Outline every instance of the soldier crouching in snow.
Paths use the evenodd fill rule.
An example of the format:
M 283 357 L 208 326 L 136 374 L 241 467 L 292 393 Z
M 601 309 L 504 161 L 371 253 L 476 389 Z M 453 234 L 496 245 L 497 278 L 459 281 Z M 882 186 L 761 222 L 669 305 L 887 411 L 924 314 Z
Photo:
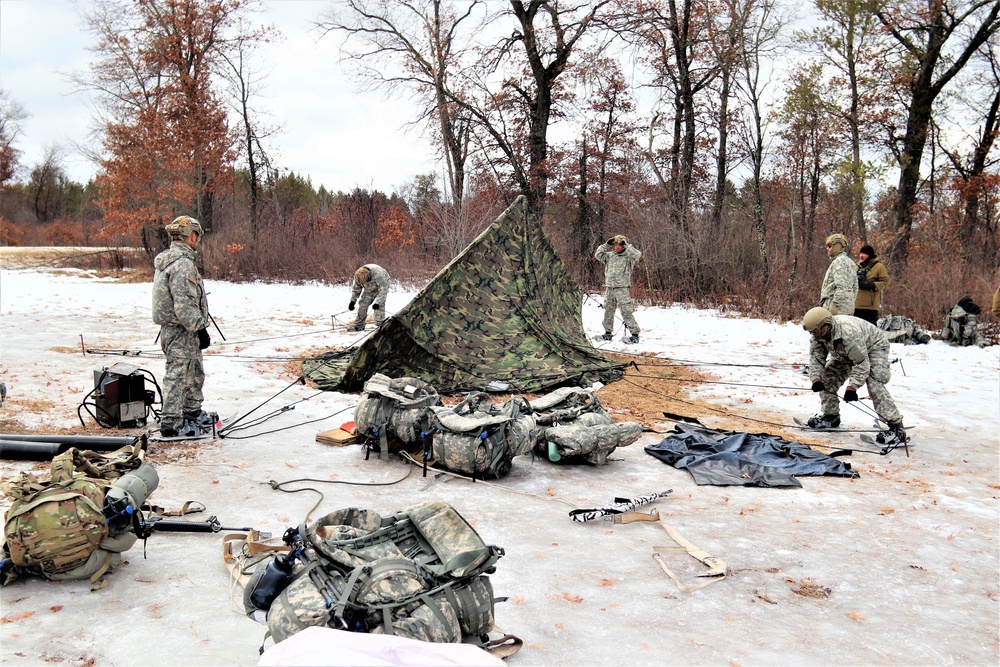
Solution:
M 604 340 L 611 340 L 614 323 L 615 312 L 620 309 L 624 321 L 631 334 L 623 339 L 629 343 L 638 343 L 640 330 L 633 314 L 634 305 L 629 293 L 632 271 L 641 256 L 640 250 L 629 243 L 624 235 L 616 235 L 598 247 L 595 254 L 596 259 L 605 265 L 605 282 L 604 313 L 603 324 L 605 332 L 603 336 Z
M 813 391 L 821 393 L 822 414 L 810 418 L 807 423 L 812 428 L 836 428 L 840 425 L 838 389 L 847 379 L 848 384 L 843 397 L 846 402 L 858 401 L 857 390 L 866 384 L 876 412 L 889 427 L 877 435 L 876 441 L 885 444 L 906 443 L 906 435 L 903 429 L 903 419 L 885 386 L 891 376 L 888 354 L 889 344 L 884 332 L 868 322 L 849 315 L 832 315 L 826 308 L 817 307 L 808 311 L 803 318 L 803 328 L 811 334 L 809 371 Z
M 354 311 L 356 304 L 358 311 L 354 325 L 348 328 L 355 331 L 364 331 L 369 307 L 373 309 L 376 326 L 380 327 L 386 318 L 385 311 L 385 304 L 390 282 L 390 276 L 385 269 L 375 264 L 366 264 L 355 271 L 348 310 Z
M 159 339 L 166 361 L 162 387 L 162 404 L 160 434 L 163 438 L 199 436 L 211 423 L 211 418 L 202 408 L 205 377 L 202 352 L 211 343 L 207 329 L 210 319 L 203 282 L 194 262 L 204 232 L 198 220 L 187 216 L 179 216 L 164 228 L 172 240 L 170 247 L 155 257 L 152 302 L 153 321 L 161 326 Z

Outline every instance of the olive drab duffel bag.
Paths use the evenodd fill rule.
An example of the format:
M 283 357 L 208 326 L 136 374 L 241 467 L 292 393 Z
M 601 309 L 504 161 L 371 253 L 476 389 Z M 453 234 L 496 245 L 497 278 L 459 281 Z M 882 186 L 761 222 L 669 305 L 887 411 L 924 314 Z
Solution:
M 291 548 L 290 555 L 276 555 L 259 564 L 244 589 L 244 605 L 249 616 L 264 610 L 269 634 L 277 643 L 311 625 L 356 631 L 387 634 L 431 642 L 488 642 L 488 634 L 494 627 L 494 596 L 488 577 L 504 550 L 486 545 L 473 528 L 449 504 L 425 501 L 384 517 L 371 510 L 348 508 L 329 513 L 311 525 L 290 529 L 284 535 Z M 281 570 L 285 577 L 271 577 Z
M 40 480 L 31 473 L 25 473 L 4 485 L 3 492 L 14 501 L 4 516 L 4 552 L 20 571 L 57 580 L 89 578 L 93 583 L 120 563 L 120 554 L 132 547 L 138 537 L 130 531 L 133 513 L 129 512 L 126 520 L 108 516 L 106 499 L 121 497 L 129 507 L 137 511 L 159 481 L 154 469 L 144 461 L 139 439 L 134 445 L 109 454 L 101 454 L 72 448 L 52 459 L 49 480 Z
M 370 441 L 377 441 L 381 458 L 387 461 L 391 444 L 402 443 L 403 447 L 416 444 L 429 426 L 427 422 L 431 407 L 441 405 L 440 395 L 434 387 L 418 379 L 407 377 L 392 379 L 383 374 L 375 373 L 365 384 L 354 413 L 354 419 L 357 434 Z
M 536 424 L 527 401 L 520 397 L 512 397 L 500 408 L 495 408 L 489 395 L 483 392 L 473 392 L 455 407 L 432 407 L 435 420 L 430 455 L 435 465 L 476 478 L 504 478 L 510 471 L 514 457 L 530 452 L 537 438 Z
M 535 454 L 554 462 L 584 462 L 596 465 L 606 464 L 608 455 L 616 449 L 634 443 L 642 434 L 642 424 L 635 422 L 618 422 L 608 415 L 593 390 L 579 387 L 563 387 L 530 402 L 530 406 L 539 429 Z

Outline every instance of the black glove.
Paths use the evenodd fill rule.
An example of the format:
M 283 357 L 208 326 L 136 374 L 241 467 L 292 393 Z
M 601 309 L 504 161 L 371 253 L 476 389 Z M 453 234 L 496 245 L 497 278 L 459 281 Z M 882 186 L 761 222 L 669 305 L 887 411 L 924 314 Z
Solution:
M 821 392 L 825 390 L 825 387 L 822 381 L 817 380 L 812 383 L 811 390 L 814 392 Z
M 848 402 L 858 401 L 859 399 L 858 395 L 855 389 L 849 387 L 845 390 L 844 399 L 847 403 Z
M 380 305 L 378 303 L 374 303 L 372 306 L 372 310 L 375 311 L 379 310 L 380 309 Z
M 607 245 L 609 246 L 613 246 L 614 244 L 614 237 L 607 239 Z
M 864 280 L 859 280 L 859 289 L 869 291 L 876 291 L 876 287 L 874 283 L 870 281 Z
M 196 332 L 199 340 L 199 349 L 204 350 L 210 346 L 210 337 L 208 332 L 206 328 L 202 328 Z
M 355 300 L 354 302 L 353 300 L 349 302 L 348 310 L 352 312 L 355 308 Z

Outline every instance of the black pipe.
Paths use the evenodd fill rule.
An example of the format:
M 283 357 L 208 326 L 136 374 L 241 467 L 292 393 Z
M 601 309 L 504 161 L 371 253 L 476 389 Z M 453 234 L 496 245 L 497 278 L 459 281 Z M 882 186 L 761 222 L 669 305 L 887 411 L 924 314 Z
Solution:
M 14 460 L 30 460 L 41 461 L 50 460 L 70 447 L 70 445 L 63 445 L 59 443 L 32 442 L 19 440 L 15 441 L 0 438 L 0 458 Z
M 69 435 L 19 434 L 0 434 L 0 440 L 67 444 L 71 446 L 82 446 L 94 450 L 109 451 L 134 444 L 138 436 L 103 436 Z

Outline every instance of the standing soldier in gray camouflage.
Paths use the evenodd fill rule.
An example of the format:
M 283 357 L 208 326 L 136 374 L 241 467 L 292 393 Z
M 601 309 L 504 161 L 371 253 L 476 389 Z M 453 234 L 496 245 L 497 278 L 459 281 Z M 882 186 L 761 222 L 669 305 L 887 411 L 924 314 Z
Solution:
M 831 260 L 822 284 L 820 306 L 828 310 L 835 315 L 853 315 L 858 289 L 857 267 L 847 254 L 848 242 L 845 236 L 841 234 L 832 234 L 826 238 L 827 253 Z
M 633 315 L 634 305 L 629 293 L 632 272 L 641 255 L 640 250 L 629 243 L 625 235 L 616 235 L 598 246 L 594 257 L 605 266 L 605 286 L 603 327 L 605 331 L 603 335 L 603 340 L 611 340 L 616 310 L 620 310 L 625 324 L 632 335 L 623 338 L 626 343 L 638 343 L 640 329 Z
M 202 409 L 204 374 L 202 351 L 210 345 L 210 339 L 207 329 L 210 319 L 203 282 L 194 262 L 203 232 L 200 222 L 188 216 L 179 216 L 164 228 L 171 240 L 171 246 L 155 258 L 152 303 L 153 321 L 161 326 L 159 340 L 166 359 L 165 373 L 162 384 L 162 406 L 160 432 L 162 437 L 194 437 L 202 434 L 211 424 L 211 417 Z
M 381 327 L 386 317 L 385 312 L 385 304 L 390 282 L 390 276 L 385 269 L 375 264 L 366 264 L 355 271 L 348 310 L 353 311 L 357 305 L 357 316 L 355 322 L 349 329 L 355 331 L 364 331 L 369 305 L 373 311 L 376 327 Z
M 807 423 L 808 427 L 822 429 L 835 428 L 840 425 L 838 389 L 847 379 L 848 384 L 843 397 L 846 403 L 859 400 L 857 390 L 866 384 L 877 414 L 889 427 L 877 434 L 876 441 L 885 444 L 901 444 L 906 442 L 903 420 L 886 387 L 891 375 L 888 355 L 890 347 L 884 331 L 865 321 L 848 315 L 833 315 L 826 309 L 817 307 L 808 311 L 803 318 L 803 328 L 811 333 L 809 374 L 812 382 L 812 391 L 821 393 L 822 414 L 810 418 Z

